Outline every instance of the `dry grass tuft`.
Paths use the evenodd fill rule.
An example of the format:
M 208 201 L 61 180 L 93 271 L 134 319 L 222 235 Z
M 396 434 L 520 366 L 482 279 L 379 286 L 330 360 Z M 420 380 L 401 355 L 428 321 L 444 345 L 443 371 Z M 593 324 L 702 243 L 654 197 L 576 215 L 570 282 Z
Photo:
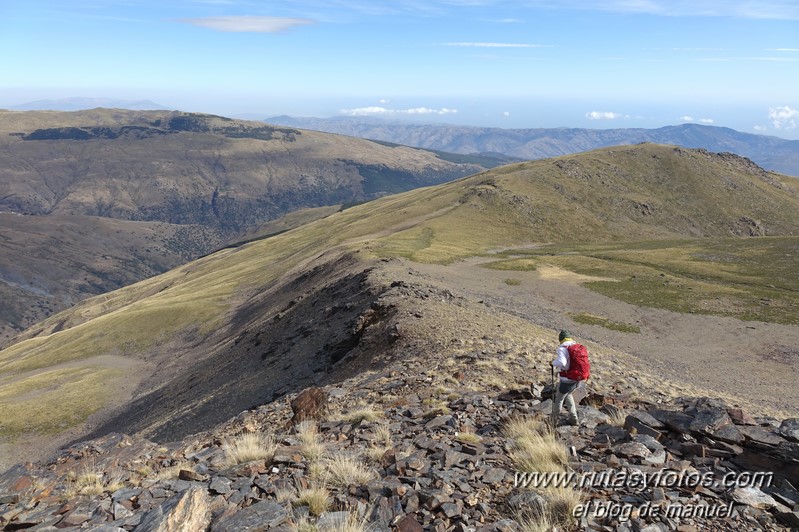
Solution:
M 617 408 L 610 409 L 607 414 L 609 419 L 609 424 L 619 427 L 623 427 L 625 423 L 627 415 L 626 410 L 620 407 L 615 407 Z
M 225 444 L 224 448 L 227 466 L 232 466 L 250 461 L 261 460 L 271 461 L 274 456 L 277 445 L 272 435 L 263 433 L 248 433 L 242 434 Z
M 583 502 L 584 498 L 584 493 L 569 486 L 560 486 L 547 489 L 544 496 L 547 501 L 547 510 L 550 520 L 562 524 L 568 524 L 575 521 L 574 512 L 577 506 Z
M 367 532 L 370 528 L 365 518 L 359 518 L 356 512 L 350 512 L 346 520 L 336 523 L 331 526 L 325 527 L 324 532 Z M 289 524 L 289 528 L 294 532 L 319 532 L 319 526 L 307 517 L 303 517 Z
M 314 516 L 318 516 L 330 509 L 332 502 L 329 491 L 325 488 L 321 486 L 312 486 L 308 488 L 299 490 L 299 494 L 293 502 L 293 506 L 307 506 L 310 514 Z
M 510 458 L 520 471 L 535 472 L 561 471 L 568 462 L 568 451 L 556 438 L 554 434 L 546 423 L 526 417 L 515 417 L 508 421 L 504 428 L 505 435 L 511 439 L 511 445 Z
M 347 520 L 329 529 L 332 532 L 366 532 L 370 528 L 365 518 L 359 518 L 356 513 L 352 512 L 348 516 Z
M 112 493 L 125 486 L 124 475 L 118 471 L 114 473 L 106 473 L 92 465 L 87 464 L 79 473 L 70 470 L 65 474 L 66 487 L 61 497 L 66 500 L 80 495 L 91 496 L 95 496 L 107 492 Z
M 387 424 L 381 422 L 374 430 L 375 439 L 373 440 L 371 445 L 366 454 L 367 458 L 372 462 L 378 463 L 385 454 L 388 451 L 394 447 L 391 434 Z
M 326 480 L 332 487 L 345 488 L 351 485 L 361 486 L 367 483 L 376 476 L 375 472 L 364 464 L 363 462 L 352 456 L 341 454 L 326 459 L 324 463 L 326 475 Z
M 515 515 L 515 519 L 519 526 L 521 532 L 551 532 L 557 529 L 557 523 L 551 518 L 547 512 L 540 514 L 522 511 Z
M 316 462 L 325 454 L 325 446 L 321 441 L 317 426 L 315 422 L 310 420 L 299 423 L 296 428 L 298 438 L 302 445 L 301 453 L 309 462 Z
M 457 432 L 455 437 L 456 441 L 463 443 L 475 444 L 480 443 L 482 439 L 479 435 L 475 433 L 473 426 L 469 425 L 465 425 L 461 427 L 461 431 Z

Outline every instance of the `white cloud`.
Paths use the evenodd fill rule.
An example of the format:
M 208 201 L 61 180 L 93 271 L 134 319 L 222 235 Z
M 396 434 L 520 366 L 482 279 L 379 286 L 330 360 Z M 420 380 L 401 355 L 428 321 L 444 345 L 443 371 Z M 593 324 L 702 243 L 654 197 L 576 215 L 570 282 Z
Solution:
M 442 46 L 459 47 L 497 48 L 539 48 L 550 47 L 549 45 L 533 44 L 507 43 L 485 42 L 450 42 L 448 43 L 442 43 Z
M 405 109 L 389 109 L 384 107 L 374 106 L 366 107 L 351 109 L 341 109 L 340 114 L 355 116 L 386 115 L 387 116 L 396 115 L 444 115 L 458 113 L 457 109 L 444 108 L 436 109 L 421 107 Z
M 772 124 L 775 129 L 795 129 L 799 120 L 799 110 L 788 106 L 781 106 L 779 107 L 770 108 L 768 116 Z
M 313 20 L 300 18 L 288 18 L 257 16 L 223 16 L 219 17 L 191 18 L 178 19 L 180 22 L 224 32 L 276 33 L 299 26 L 313 24 Z
M 695 119 L 694 117 L 686 115 L 687 116 L 684 116 L 680 117 L 680 121 L 687 122 L 698 122 L 704 124 L 711 124 L 715 123 L 715 120 L 711 118 L 705 118 Z
M 766 51 L 774 51 L 779 52 L 794 53 L 799 52 L 799 48 L 772 48 L 774 49 L 769 49 Z
M 377 102 L 383 105 L 387 104 L 391 101 L 388 99 L 381 99 Z
M 762 132 L 767 131 L 768 128 L 766 126 L 756 125 L 752 127 L 755 131 Z
M 611 112 L 607 112 L 591 111 L 592 112 L 587 112 L 585 116 L 590 120 L 612 120 L 617 119 L 622 117 L 622 115 L 618 113 Z
M 502 113 L 503 118 L 504 117 L 508 117 L 510 116 L 510 112 L 506 111 Z

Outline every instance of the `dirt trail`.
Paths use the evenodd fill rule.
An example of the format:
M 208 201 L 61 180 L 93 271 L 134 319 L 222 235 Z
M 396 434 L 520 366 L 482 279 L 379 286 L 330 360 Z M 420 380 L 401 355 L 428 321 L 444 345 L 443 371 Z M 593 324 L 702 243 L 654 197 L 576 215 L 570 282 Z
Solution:
M 706 391 L 707 396 L 724 395 L 735 397 L 758 413 L 786 417 L 796 417 L 799 411 L 799 388 L 793 385 L 799 374 L 799 327 L 744 321 L 732 318 L 680 313 L 631 305 L 596 293 L 582 286 L 583 276 L 549 266 L 532 272 L 492 270 L 480 265 L 492 259 L 474 258 L 445 266 L 413 263 L 412 267 L 427 276 L 430 282 L 459 293 L 470 299 L 481 300 L 542 326 L 553 329 L 568 328 L 580 338 L 631 354 L 644 372 Z M 574 322 L 569 313 L 589 313 L 616 321 L 638 326 L 641 333 L 626 333 Z M 508 285 L 505 281 L 511 278 L 521 282 L 517 285 Z

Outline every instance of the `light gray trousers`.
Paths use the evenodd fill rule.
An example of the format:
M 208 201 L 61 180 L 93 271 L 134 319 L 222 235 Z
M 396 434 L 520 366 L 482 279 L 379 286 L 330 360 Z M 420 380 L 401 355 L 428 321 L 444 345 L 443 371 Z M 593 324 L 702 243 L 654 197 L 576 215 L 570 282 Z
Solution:
M 570 422 L 577 424 L 578 420 L 577 410 L 575 402 L 572 396 L 572 392 L 577 388 L 578 382 L 567 382 L 559 381 L 554 399 L 554 404 L 551 419 L 552 427 L 557 426 L 558 418 L 564 403 L 569 411 L 570 418 Z

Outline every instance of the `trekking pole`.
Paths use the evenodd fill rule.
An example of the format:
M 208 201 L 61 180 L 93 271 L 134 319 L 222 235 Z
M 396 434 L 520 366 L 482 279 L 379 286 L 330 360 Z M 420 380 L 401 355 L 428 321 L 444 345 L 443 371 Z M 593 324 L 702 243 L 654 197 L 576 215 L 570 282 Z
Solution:
M 555 385 L 555 369 L 553 365 L 550 365 L 551 371 L 551 386 L 552 394 L 551 398 L 552 402 L 552 411 L 550 419 L 550 423 L 554 431 L 557 425 L 557 417 L 560 412 L 556 412 L 557 405 L 556 400 L 556 395 L 557 393 Z

